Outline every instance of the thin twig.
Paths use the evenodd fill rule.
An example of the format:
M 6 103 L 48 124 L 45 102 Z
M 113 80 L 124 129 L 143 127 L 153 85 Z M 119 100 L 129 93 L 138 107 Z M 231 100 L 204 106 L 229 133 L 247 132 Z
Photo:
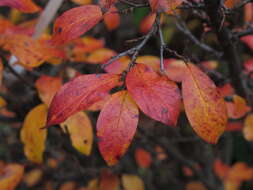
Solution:
M 166 46 L 163 35 L 161 27 L 160 18 L 158 19 L 157 20 L 158 29 L 160 41 L 160 71 L 163 73 L 165 69 L 164 66 L 164 50 Z

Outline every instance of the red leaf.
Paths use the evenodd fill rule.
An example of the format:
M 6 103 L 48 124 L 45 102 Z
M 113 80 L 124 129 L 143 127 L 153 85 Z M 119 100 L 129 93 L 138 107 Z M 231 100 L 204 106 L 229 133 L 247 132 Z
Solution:
M 47 122 L 47 126 L 58 124 L 66 120 L 70 116 L 79 111 L 84 110 L 96 102 L 100 101 L 104 98 L 104 94 L 106 93 L 114 87 L 120 84 L 119 80 L 120 76 L 111 74 L 90 74 L 88 75 L 82 75 L 65 84 L 58 92 L 54 97 L 52 101 L 50 106 L 49 111 Z
M 137 163 L 138 166 L 142 168 L 149 168 L 152 162 L 152 158 L 150 153 L 144 149 L 140 148 L 137 148 L 135 151 L 135 159 Z
M 227 121 L 227 114 L 225 102 L 218 92 L 215 85 L 207 75 L 200 70 L 193 64 L 188 64 L 184 79 L 182 82 L 182 88 L 183 98 L 185 109 L 186 114 L 194 130 L 201 138 L 210 143 L 217 143 L 218 139 L 225 129 Z
M 126 81 L 127 88 L 133 98 L 137 103 L 140 108 L 144 113 L 152 118 L 161 122 L 168 125 L 176 125 L 178 117 L 180 110 L 180 94 L 177 86 L 174 82 L 170 81 L 165 77 L 160 76 L 149 67 L 142 64 L 138 64 L 127 74 Z
M 120 22 L 120 16 L 118 12 L 118 10 L 115 6 L 111 6 L 111 7 L 107 13 L 105 13 L 104 18 L 104 22 L 108 30 L 111 31 L 115 29 L 119 26 Z
M 144 18 L 141 22 L 139 30 L 142 34 L 144 34 L 148 33 L 148 32 L 152 27 L 155 21 L 156 15 L 156 13 L 151 13 L 145 17 Z
M 97 135 L 99 139 L 99 149 L 103 157 L 108 164 L 109 165 L 115 165 L 118 161 L 126 151 L 131 142 L 136 130 L 138 121 L 139 112 L 137 106 L 130 96 L 127 91 L 121 91 L 112 95 L 111 99 L 106 103 L 101 112 L 98 119 L 97 124 Z
M 86 32 L 95 26 L 102 18 L 102 12 L 99 6 L 93 5 L 85 5 L 75 8 L 73 8 L 65 12 L 59 17 L 56 19 L 54 27 L 54 32 L 52 41 L 57 44 L 62 44 L 78 37 Z
M 41 8 L 37 6 L 37 5 L 32 2 L 32 0 L 0 0 L 0 6 L 8 6 L 12 8 L 15 8 L 23 12 L 27 13 L 31 13 L 38 12 Z
M 174 10 L 178 6 L 184 1 L 180 0 L 149 0 L 149 2 L 153 12 L 167 12 L 168 14 L 172 14 Z
M 100 5 L 102 9 L 107 9 L 108 10 L 113 4 L 117 2 L 117 0 L 99 0 L 99 5 Z

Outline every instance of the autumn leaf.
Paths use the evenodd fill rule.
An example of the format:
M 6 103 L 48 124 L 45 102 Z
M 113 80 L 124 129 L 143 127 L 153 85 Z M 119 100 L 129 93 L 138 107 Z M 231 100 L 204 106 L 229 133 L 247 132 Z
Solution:
M 51 102 L 53 97 L 60 88 L 62 85 L 62 79 L 59 77 L 54 77 L 43 75 L 35 82 L 35 86 L 39 94 L 39 96 L 43 103 L 44 103 L 48 106 L 49 106 Z
M 34 169 L 25 174 L 24 178 L 23 179 L 23 180 L 28 187 L 31 187 L 37 184 L 38 184 L 41 179 L 43 175 L 43 173 L 41 169 Z
M 189 121 L 194 130 L 201 138 L 210 143 L 217 143 L 218 139 L 225 129 L 227 122 L 227 114 L 225 102 L 218 92 L 216 87 L 209 77 L 194 65 L 192 64 L 188 64 L 185 76 L 182 82 L 182 88 L 183 100 L 186 114 Z
M 102 49 L 98 49 L 93 52 L 88 56 L 86 61 L 89 63 L 94 64 L 101 64 L 107 61 L 114 56 L 116 56 L 116 52 L 110 49 L 106 48 L 100 48 Z
M 185 190 L 207 190 L 207 189 L 201 182 L 197 181 L 192 181 L 188 183 L 187 184 Z
M 247 3 L 244 7 L 244 21 L 250 23 L 253 21 L 253 3 Z
M 108 165 L 112 165 L 116 164 L 119 160 L 125 153 L 131 142 L 136 130 L 138 121 L 138 116 L 139 114 L 137 106 L 130 96 L 127 91 L 120 91 L 112 95 L 111 99 L 107 101 L 100 113 L 97 123 L 97 136 L 99 140 L 98 145 L 99 145 L 99 149 L 104 159 Z
M 182 60 L 170 59 L 166 59 L 164 60 L 165 72 L 166 76 L 171 80 L 177 82 L 182 82 L 183 79 L 185 75 L 187 68 L 184 61 Z
M 118 176 L 115 174 L 114 174 L 108 170 L 105 169 L 101 171 L 101 174 L 99 184 L 99 188 L 97 189 L 102 190 L 118 190 L 120 183 Z
M 253 47 L 253 35 L 247 35 L 240 38 L 240 40 L 246 44 L 252 51 Z
M 59 17 L 56 20 L 54 26 L 54 32 L 52 41 L 56 44 L 62 44 L 74 39 L 78 37 L 86 32 L 95 26 L 102 18 L 102 12 L 99 6 L 95 5 L 84 5 L 79 7 L 73 8 L 65 12 Z
M 167 125 L 175 126 L 177 122 L 178 117 L 180 110 L 180 94 L 179 90 L 177 86 L 174 82 L 170 81 L 165 77 L 160 76 L 149 67 L 142 64 L 138 64 L 127 74 L 126 81 L 127 89 L 139 107 L 145 114 L 149 116 L 153 119 L 161 122 Z
M 251 141 L 253 141 L 253 114 L 249 114 L 249 116 L 248 114 L 244 121 L 243 134 L 246 140 Z
M 137 57 L 136 62 L 137 63 L 141 63 L 147 66 L 152 68 L 154 71 L 158 72 L 160 69 L 160 58 L 156 56 L 148 55 L 143 55 L 145 56 L 141 56 Z
M 40 129 L 45 126 L 46 122 L 47 112 L 47 105 L 43 104 L 40 104 L 34 108 L 26 115 L 25 120 L 23 124 L 23 126 L 21 130 L 21 140 L 24 145 L 24 151 L 27 158 L 31 161 L 37 163 L 42 163 L 43 159 L 43 155 L 45 148 L 45 142 L 47 135 L 47 130 Z
M 224 5 L 228 8 L 232 8 L 240 2 L 242 0 L 225 0 L 225 1 Z
M 138 166 L 142 168 L 149 168 L 152 162 L 152 158 L 150 153 L 147 151 L 141 148 L 137 148 L 135 151 L 135 159 L 137 163 Z
M 153 12 L 165 12 L 169 14 L 173 14 L 173 12 L 178 6 L 182 4 L 183 0 L 149 0 L 149 3 Z
M 33 13 L 37 12 L 42 9 L 34 3 L 33 2 L 32 0 L 0 0 L 0 6 L 6 6 L 17 9 L 23 12 L 28 13 Z
M 64 85 L 57 93 L 54 97 L 51 103 L 49 110 L 47 121 L 47 126 L 58 124 L 66 120 L 67 118 L 75 113 L 86 109 L 95 103 L 103 99 L 105 94 L 109 91 L 114 87 L 120 84 L 119 80 L 121 76 L 112 74 L 90 74 L 88 75 L 80 75 Z
M 127 69 L 128 66 L 130 62 L 130 58 L 127 56 L 123 56 L 121 57 L 105 67 L 104 69 L 107 73 L 116 74 L 120 74 Z
M 3 72 L 4 68 L 1 58 L 0 60 L 0 87 L 2 86 Z
M 101 6 L 101 8 L 106 10 L 111 9 L 109 8 L 113 5 L 118 1 L 116 0 L 100 0 L 98 1 L 100 6 Z
M 19 164 L 9 164 L 4 167 L 5 168 L 0 168 L 0 189 L 3 190 L 15 190 L 16 187 L 20 182 L 23 176 L 24 170 L 24 166 Z
M 156 15 L 156 13 L 152 13 L 148 14 L 145 18 L 144 16 L 144 19 L 141 21 L 139 31 L 143 34 L 145 34 L 149 32 L 153 25 L 155 21 Z
M 123 174 L 122 179 L 122 184 L 124 188 L 124 190 L 143 190 L 145 189 L 143 180 L 138 176 L 134 175 L 127 174 Z
M 61 126 L 66 133 L 67 131 L 70 135 L 71 140 L 73 147 L 75 147 L 77 150 L 85 155 L 90 155 L 93 141 L 93 134 L 91 122 L 87 115 L 83 112 L 79 112 L 69 117 L 65 122 L 61 123 Z M 66 126 L 66 130 L 65 128 Z
M 34 67 L 36 67 L 42 64 L 42 63 L 50 58 L 58 56 L 60 57 L 64 57 L 63 52 L 59 51 L 55 48 L 50 46 L 44 40 L 44 42 L 37 40 L 33 39 L 33 38 L 26 35 L 18 34 L 12 34 L 8 35 L 2 35 L 0 38 L 0 46 L 2 46 L 5 50 L 9 51 L 18 58 L 19 62 L 24 66 L 29 68 Z
M 118 12 L 118 10 L 115 6 L 111 6 L 109 10 L 104 14 L 104 22 L 108 30 L 110 31 L 114 30 L 119 26 L 120 22 L 120 16 Z
M 93 3 L 92 2 L 92 0 L 72 0 L 72 2 L 73 2 L 80 5 L 85 5 Z
M 247 104 L 244 98 L 241 97 L 237 95 L 233 95 L 232 97 L 232 101 L 228 101 L 226 102 L 228 117 L 234 119 L 238 119 L 242 117 L 248 112 L 252 109 L 247 105 Z

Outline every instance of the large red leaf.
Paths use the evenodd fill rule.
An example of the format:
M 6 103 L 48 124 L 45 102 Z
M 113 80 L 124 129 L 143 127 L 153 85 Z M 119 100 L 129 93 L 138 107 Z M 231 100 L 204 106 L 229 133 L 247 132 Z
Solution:
M 12 8 L 15 8 L 23 12 L 27 13 L 31 13 L 38 12 L 41 8 L 36 5 L 37 4 L 34 4 L 32 0 L 0 0 L 0 6 L 8 6 Z
M 188 64 L 184 79 L 183 78 L 182 84 L 183 102 L 184 100 L 185 111 L 190 123 L 195 131 L 201 138 L 210 143 L 216 143 L 221 134 L 224 132 L 227 122 L 227 114 L 225 102 L 219 93 L 215 85 L 208 76 L 199 69 L 193 64 Z
M 50 106 L 49 111 L 47 122 L 47 126 L 51 125 L 58 124 L 64 121 L 70 116 L 79 111 L 84 110 L 89 107 L 96 102 L 102 100 L 107 92 L 120 83 L 119 81 L 120 77 L 119 75 L 109 74 L 90 74 L 88 75 L 82 75 L 65 84 L 58 92 L 54 97 L 52 101 Z
M 165 77 L 160 76 L 149 67 L 142 64 L 138 64 L 127 74 L 126 81 L 127 88 L 133 98 L 144 113 L 154 119 L 164 123 L 168 125 L 176 125 L 180 109 L 180 95 L 179 90 L 177 86 L 174 82 L 170 81 Z
M 54 26 L 53 42 L 57 44 L 61 44 L 69 41 L 78 37 L 86 32 L 95 26 L 102 18 L 102 12 L 99 6 L 93 5 L 84 5 L 79 7 L 70 9 L 64 13 L 59 17 L 56 20 Z
M 121 157 L 126 151 L 131 142 L 136 130 L 137 125 L 138 121 L 138 116 L 139 114 L 137 106 L 130 96 L 127 91 L 121 91 L 112 95 L 111 99 L 106 103 L 101 112 L 98 119 L 97 124 L 97 134 L 99 141 L 99 148 L 102 155 L 105 160 L 108 164 L 108 165 L 112 165 L 116 164 Z

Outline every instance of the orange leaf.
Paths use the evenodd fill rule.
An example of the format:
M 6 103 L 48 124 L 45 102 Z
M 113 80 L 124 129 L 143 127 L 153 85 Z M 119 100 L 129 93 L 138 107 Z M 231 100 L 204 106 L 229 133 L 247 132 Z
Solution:
M 112 173 L 108 170 L 102 170 L 100 178 L 99 188 L 97 189 L 102 190 L 118 190 L 120 183 L 118 176 Z
M 93 134 L 91 122 L 88 116 L 83 112 L 79 112 L 71 116 L 63 123 L 61 123 L 61 125 L 64 131 L 66 126 L 67 131 L 70 135 L 73 147 L 74 147 L 80 152 L 86 155 L 90 155 L 93 141 Z
M 158 72 L 160 69 L 160 58 L 156 56 L 146 55 L 145 56 L 141 56 L 137 57 L 136 62 L 137 63 L 141 63 L 152 68 L 154 71 Z
M 110 74 L 90 74 L 88 75 L 80 75 L 64 85 L 58 92 L 54 97 L 52 101 L 50 106 L 49 111 L 47 122 L 47 126 L 58 124 L 66 120 L 67 118 L 75 113 L 86 109 L 96 102 L 97 102 L 103 99 L 105 94 L 106 94 L 114 87 L 120 84 L 119 80 L 121 76 Z
M 119 26 L 120 22 L 120 16 L 118 12 L 118 10 L 115 6 L 111 6 L 109 10 L 107 10 L 109 11 L 105 13 L 104 18 L 104 22 L 108 30 L 111 31 L 115 29 Z
M 145 34 L 149 32 L 153 25 L 155 21 L 156 15 L 156 13 L 151 13 L 145 17 L 144 18 L 141 22 L 139 30 L 142 34 Z
M 23 166 L 19 164 L 9 164 L 1 171 L 0 178 L 0 189 L 3 190 L 14 190 L 21 180 L 24 172 L 24 166 Z
M 138 176 L 135 175 L 123 174 L 122 179 L 122 184 L 124 188 L 124 190 L 143 190 L 145 189 L 143 180 Z
M 116 55 L 116 52 L 110 49 L 106 48 L 100 48 L 102 49 L 98 49 L 91 53 L 88 57 L 86 61 L 89 63 L 94 64 L 101 64 L 107 61 L 111 58 Z
M 12 26 L 13 26 L 11 22 L 10 21 L 3 18 L 0 18 L 0 34 L 6 33 L 5 32 L 6 30 Z
M 32 0 L 0 0 L 0 6 L 8 6 L 12 8 L 15 8 L 23 12 L 28 13 L 33 13 L 37 12 L 42 9 L 41 8 L 35 4 L 34 4 Z
M 60 77 L 52 77 L 44 75 L 43 75 L 36 81 L 35 86 L 37 88 L 39 95 L 39 96 L 43 103 L 44 103 L 49 106 L 51 102 L 53 97 L 60 88 L 62 85 L 62 81 Z
M 0 87 L 2 86 L 3 72 L 4 68 L 1 58 L 0 60 Z
M 165 12 L 169 14 L 173 14 L 173 12 L 181 3 L 182 5 L 183 0 L 149 0 L 149 3 L 153 12 Z
M 207 189 L 201 182 L 195 181 L 191 181 L 191 182 L 187 184 L 185 190 L 207 190 Z
M 249 22 L 249 23 L 253 21 L 253 3 L 247 3 L 244 7 L 244 20 L 245 22 Z
M 175 126 L 177 122 L 178 117 L 180 110 L 180 94 L 179 90 L 177 86 L 174 82 L 170 81 L 165 77 L 160 76 L 149 67 L 142 64 L 138 64 L 127 74 L 126 81 L 127 89 L 142 111 L 153 119 L 161 122 L 167 125 L 171 125 Z
M 59 17 L 56 20 L 54 26 L 54 32 L 52 41 L 57 44 L 62 44 L 78 37 L 86 32 L 95 26 L 102 18 L 102 12 L 99 6 L 95 5 L 84 5 L 79 7 L 73 8 L 65 12 Z
M 23 142 L 24 146 L 24 151 L 27 158 L 31 161 L 37 163 L 42 163 L 43 159 L 43 153 L 45 149 L 45 142 L 47 135 L 47 130 L 41 128 L 45 126 L 46 122 L 47 110 L 47 106 L 44 104 L 40 104 L 34 108 L 27 114 L 21 130 L 21 141 Z
M 23 180 L 26 184 L 28 187 L 31 187 L 37 184 L 38 184 L 41 179 L 43 175 L 43 173 L 41 169 L 34 169 L 25 174 L 24 178 L 23 179 Z
M 186 114 L 194 130 L 201 138 L 210 143 L 217 143 L 218 139 L 225 129 L 227 122 L 227 114 L 225 102 L 218 92 L 216 87 L 214 83 L 210 79 L 207 75 L 200 70 L 193 64 L 188 64 L 185 76 L 182 82 L 182 86 L 183 100 Z
M 233 95 L 232 97 L 232 99 L 233 97 L 232 102 L 226 102 L 227 109 L 228 115 L 229 118 L 238 119 L 242 117 L 248 112 L 252 109 L 248 106 L 247 105 L 245 99 L 237 95 Z
M 249 114 L 249 116 L 248 114 L 244 121 L 243 136 L 244 134 L 245 139 L 249 141 L 253 141 L 253 114 Z
M 222 97 L 230 96 L 235 93 L 235 91 L 233 87 L 232 87 L 230 83 L 225 83 L 227 84 L 222 85 L 224 86 L 218 87 L 218 90 Z
M 225 3 L 224 3 L 227 8 L 232 8 L 242 0 L 225 0 Z
M 97 134 L 99 141 L 98 143 L 100 152 L 108 165 L 113 165 L 117 163 L 120 158 L 124 155 L 127 149 L 130 144 L 135 133 L 138 121 L 138 117 L 139 113 L 136 105 L 130 96 L 127 91 L 121 91 L 112 95 L 111 99 L 106 103 L 101 112 L 98 118 L 97 125 Z
M 72 0 L 72 2 L 73 2 L 80 5 L 85 5 L 93 3 L 92 2 L 92 0 Z
M 141 148 L 137 148 L 135 151 L 135 159 L 139 167 L 144 168 L 149 168 L 152 162 L 152 158 L 150 153 L 145 150 Z
M 214 171 L 217 176 L 221 179 L 222 179 L 222 180 L 226 178 L 228 173 L 230 169 L 230 167 L 222 162 L 220 161 L 222 160 L 217 159 L 216 161 L 215 159 L 214 166 Z
M 59 55 L 55 55 L 59 53 L 57 49 L 48 45 L 45 41 L 43 42 L 38 40 L 34 40 L 34 39 L 28 36 L 20 34 L 12 34 L 8 35 L 4 35 L 0 37 L 0 46 L 3 46 L 3 49 L 10 51 L 12 54 L 16 56 L 23 66 L 28 67 L 36 67 L 42 64 L 42 63 L 50 58 L 58 56 Z
M 90 53 L 94 51 L 103 47 L 104 45 L 104 40 L 100 39 L 96 39 L 92 37 L 88 36 L 86 36 L 80 39 L 75 40 L 73 46 L 74 44 L 74 47 L 73 52 L 76 53 Z

